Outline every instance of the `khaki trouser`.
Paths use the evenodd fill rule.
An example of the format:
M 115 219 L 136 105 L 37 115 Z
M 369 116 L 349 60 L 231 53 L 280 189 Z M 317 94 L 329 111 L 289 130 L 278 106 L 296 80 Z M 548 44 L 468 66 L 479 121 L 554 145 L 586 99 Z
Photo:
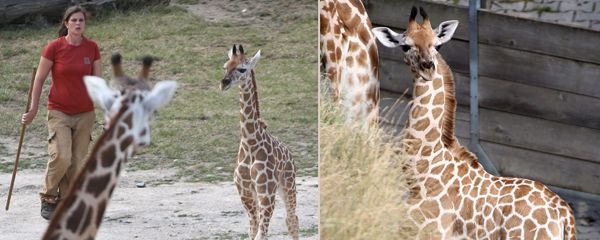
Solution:
M 65 197 L 70 187 L 74 181 L 80 169 L 82 169 L 85 163 L 89 144 L 91 140 L 92 129 L 95 121 L 95 115 L 94 111 L 86 112 L 73 115 L 68 115 L 60 111 L 54 110 L 49 110 L 47 119 L 49 135 L 48 140 L 48 150 L 49 158 L 40 194 L 42 200 L 53 203 L 57 202 L 61 197 Z

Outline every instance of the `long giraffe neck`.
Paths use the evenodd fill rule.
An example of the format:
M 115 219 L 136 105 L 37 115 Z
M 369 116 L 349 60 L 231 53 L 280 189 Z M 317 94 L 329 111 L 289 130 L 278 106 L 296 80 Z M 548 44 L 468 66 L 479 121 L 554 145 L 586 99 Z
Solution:
M 240 85 L 240 121 L 242 141 L 247 141 L 256 138 L 256 135 L 262 127 L 260 121 L 260 114 L 258 96 L 257 87 L 254 70 L 251 70 L 250 79 L 243 79 Z
M 379 97 L 378 54 L 376 40 L 371 30 L 372 26 L 366 11 L 360 0 L 321 0 L 320 4 L 321 34 L 321 50 L 324 54 L 322 60 L 325 70 L 331 83 L 333 98 L 346 108 L 348 121 L 355 121 L 373 124 L 377 121 Z
M 127 130 L 132 128 L 132 112 L 127 112 L 127 103 L 123 100 L 123 106 L 108 129 L 101 135 L 84 167 L 79 174 L 73 186 L 64 200 L 60 203 L 51 220 L 43 239 L 94 239 L 102 221 L 103 215 L 118 180 L 118 176 L 121 168 L 126 161 L 133 153 L 133 135 Z

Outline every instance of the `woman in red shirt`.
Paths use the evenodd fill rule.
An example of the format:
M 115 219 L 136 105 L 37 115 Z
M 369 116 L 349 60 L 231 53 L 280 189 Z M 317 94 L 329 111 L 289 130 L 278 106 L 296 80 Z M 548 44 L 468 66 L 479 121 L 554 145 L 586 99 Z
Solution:
M 66 10 L 59 31 L 59 38 L 49 42 L 42 53 L 34 81 L 31 108 L 22 117 L 22 124 L 30 124 L 37 114 L 42 88 L 49 72 L 52 71 L 52 80 L 48 100 L 48 148 L 49 158 L 40 193 L 41 201 L 41 216 L 46 219 L 50 218 L 61 196 L 66 196 L 67 192 L 75 179 L 78 172 L 83 166 L 91 138 L 91 134 L 95 119 L 94 107 L 83 82 L 83 76 L 88 75 L 101 76 L 101 58 L 97 44 L 83 35 L 85 31 L 87 12 L 81 6 L 72 6 Z

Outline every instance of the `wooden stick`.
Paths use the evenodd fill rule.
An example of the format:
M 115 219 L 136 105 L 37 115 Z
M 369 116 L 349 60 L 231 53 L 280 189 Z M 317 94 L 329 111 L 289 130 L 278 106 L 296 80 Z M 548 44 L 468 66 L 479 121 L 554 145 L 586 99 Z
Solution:
M 19 159 L 25 131 L 26 127 L 26 124 L 22 124 L 20 134 L 20 138 L 17 150 L 15 164 L 14 163 L 14 168 L 12 173 L 12 177 L 9 189 L 5 210 L 8 211 L 9 207 L 15 179 L 18 167 Z M 33 87 L 34 82 L 37 69 L 34 66 L 33 70 L 27 101 L 25 112 L 26 113 L 28 112 L 31 104 L 31 99 Z

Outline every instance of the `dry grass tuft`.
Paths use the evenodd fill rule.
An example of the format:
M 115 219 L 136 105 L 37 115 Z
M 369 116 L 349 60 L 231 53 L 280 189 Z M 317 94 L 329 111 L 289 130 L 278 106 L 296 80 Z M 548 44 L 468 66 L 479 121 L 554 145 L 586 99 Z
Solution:
M 372 129 L 368 133 L 344 124 L 343 118 L 335 106 L 325 97 L 321 97 L 320 116 L 320 229 L 322 239 L 412 239 L 416 234 L 416 229 L 407 215 L 408 206 L 405 202 L 408 192 L 407 176 L 403 169 L 406 157 L 403 150 L 401 140 L 389 134 L 382 129 Z

